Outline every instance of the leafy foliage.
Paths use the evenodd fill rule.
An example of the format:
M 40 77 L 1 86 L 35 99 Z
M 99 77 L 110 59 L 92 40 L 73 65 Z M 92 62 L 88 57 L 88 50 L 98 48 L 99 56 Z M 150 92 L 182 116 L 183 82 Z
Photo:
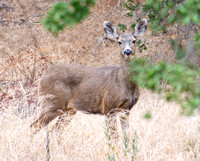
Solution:
M 153 0 L 148 0 L 146 4 L 143 5 L 143 12 L 146 14 L 148 14 L 149 20 L 151 22 L 150 26 L 153 31 L 153 33 L 160 31 L 166 32 L 166 28 L 165 26 L 167 22 L 166 21 L 169 15 L 169 10 L 173 8 L 174 8 L 175 4 L 176 3 L 172 0 L 159 0 L 151 1 Z
M 145 44 L 141 42 L 143 41 L 139 40 L 136 42 L 136 44 L 139 48 L 140 54 L 143 50 L 147 50 L 147 48 Z
M 116 25 L 118 26 L 120 31 L 121 29 L 124 33 L 127 28 L 127 25 L 121 24 Z
M 146 112 L 148 113 L 145 113 L 144 117 L 143 115 L 144 119 L 149 120 L 152 118 L 152 115 L 150 111 Z
M 197 51 L 199 56 L 200 54 L 200 29 L 194 37 L 195 42 L 196 40 L 196 44 L 195 45 L 198 50 Z
M 127 157 L 129 152 L 130 155 L 131 153 L 131 158 L 133 161 L 136 157 L 136 155 L 138 151 L 137 135 L 135 131 L 135 133 L 132 139 L 131 146 L 131 148 L 129 147 L 130 141 L 129 137 L 128 137 L 126 132 L 125 131 L 123 136 L 124 150 L 124 156 Z M 112 151 L 110 155 L 110 153 L 107 153 L 107 157 L 109 161 L 113 161 L 117 160 L 116 157 L 117 159 L 118 153 L 113 151 L 118 148 L 116 148 L 113 143 L 112 140 L 111 134 L 108 123 L 108 121 L 106 118 L 105 123 L 105 133 L 107 141 L 108 146 L 109 146 Z
M 47 14 L 47 16 L 42 21 L 42 22 L 45 26 L 47 30 L 51 31 L 53 34 L 57 34 L 60 30 L 61 31 L 67 26 L 71 28 L 76 24 L 80 23 L 83 19 L 87 18 L 88 15 L 90 11 L 89 8 L 94 5 L 96 4 L 96 0 L 70 0 L 68 3 L 64 2 L 55 3 Z
M 143 5 L 143 13 L 148 14 L 149 20 L 152 24 L 150 26 L 153 32 L 153 33 L 157 33 L 159 31 L 166 32 L 166 26 L 170 24 L 178 23 L 186 26 L 189 25 L 189 26 L 196 25 L 197 30 L 194 35 L 195 45 L 198 53 L 200 54 L 200 29 L 199 31 L 200 25 L 200 1 L 198 0 L 157 0 L 151 1 L 153 0 L 147 0 L 147 3 Z
M 176 13 L 172 16 L 170 18 L 170 22 L 172 23 L 177 22 L 181 23 L 185 25 L 187 25 L 191 23 L 196 24 L 200 24 L 200 1 L 198 0 L 186 0 L 185 3 L 184 3 L 181 5 L 176 9 Z
M 183 112 L 190 115 L 193 114 L 195 108 L 199 106 L 200 104 L 200 70 L 194 66 L 188 66 L 184 63 L 178 64 L 168 64 L 164 62 L 160 62 L 160 63 L 156 65 L 152 64 L 150 60 L 146 59 L 136 59 L 130 64 L 131 68 L 131 72 L 135 75 L 131 79 L 136 82 L 142 87 L 144 87 L 157 92 L 159 93 L 164 90 L 162 89 L 163 85 L 161 84 L 165 84 L 166 89 L 165 90 L 165 96 L 168 101 L 175 101 L 180 104 L 183 108 Z
M 199 31 L 200 25 L 200 1 L 198 0 L 185 0 L 185 2 L 177 8 L 175 14 L 169 18 L 169 22 L 171 23 L 175 23 L 177 22 L 184 25 L 196 25 L 198 29 L 198 30 L 194 36 L 195 44 L 197 51 L 198 49 L 198 54 L 200 54 L 200 29 Z
M 105 133 L 107 141 L 107 143 L 110 148 L 111 150 L 112 148 L 112 154 L 108 153 L 107 152 L 107 156 L 109 160 L 110 161 L 115 161 L 115 155 L 113 151 L 114 151 L 115 147 L 114 148 L 111 136 L 111 133 L 109 128 L 108 121 L 109 120 L 105 119 L 105 125 L 106 129 Z
M 200 72 L 199 68 L 194 65 L 187 63 L 185 58 L 188 53 L 193 51 L 187 51 L 187 47 L 183 45 L 182 40 L 186 37 L 190 37 L 193 33 L 193 35 L 195 42 L 196 51 L 200 53 L 200 12 L 200 5 L 199 0 L 149 0 L 143 5 L 138 5 L 142 7 L 142 9 L 144 14 L 147 14 L 150 22 L 150 27 L 155 35 L 158 31 L 167 32 L 166 26 L 168 26 L 171 24 L 178 23 L 181 25 L 186 26 L 186 28 L 191 29 L 194 25 L 196 30 L 185 32 L 190 34 L 178 38 L 179 41 L 175 40 L 170 41 L 172 49 L 174 50 L 176 60 L 177 59 L 182 60 L 181 63 L 168 64 L 164 62 L 160 62 L 159 64 L 152 64 L 149 59 L 135 59 L 131 64 L 131 71 L 135 75 L 131 78 L 136 82 L 142 87 L 155 91 L 159 93 L 164 93 L 167 100 L 170 101 L 174 101 L 180 104 L 183 108 L 183 112 L 189 115 L 193 113 L 195 108 L 200 107 Z M 140 45 L 140 40 L 136 43 L 139 47 L 139 51 L 141 52 L 147 48 Z M 128 5 L 124 5 L 128 10 L 132 11 L 132 8 L 126 6 L 130 6 L 131 1 L 127 1 Z M 192 41 L 188 38 L 187 41 Z
M 140 3 L 139 2 L 136 4 L 134 4 L 133 0 L 127 0 L 127 2 L 124 2 L 123 5 L 125 7 L 128 9 L 127 16 L 129 17 L 133 16 L 133 12 L 139 8 L 140 7 Z

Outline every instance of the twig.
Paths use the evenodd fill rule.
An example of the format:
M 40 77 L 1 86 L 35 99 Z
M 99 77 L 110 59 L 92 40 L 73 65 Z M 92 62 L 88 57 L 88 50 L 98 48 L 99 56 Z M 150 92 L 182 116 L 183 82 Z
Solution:
M 50 159 L 50 145 L 49 147 L 50 143 L 49 134 L 48 126 L 47 125 L 46 132 L 46 160 L 49 161 Z

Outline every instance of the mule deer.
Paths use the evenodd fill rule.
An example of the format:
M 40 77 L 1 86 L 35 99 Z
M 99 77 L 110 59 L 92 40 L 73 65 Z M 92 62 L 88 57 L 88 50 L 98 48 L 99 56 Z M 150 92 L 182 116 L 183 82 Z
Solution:
M 59 65 L 53 66 L 48 69 L 43 73 L 39 86 L 39 96 L 51 96 L 46 98 L 42 104 L 42 109 L 41 113 L 38 118 L 31 126 L 38 130 L 42 127 L 48 124 L 52 120 L 66 112 L 70 113 L 70 115 L 74 115 L 77 110 L 85 111 L 90 113 L 107 115 L 109 119 L 111 111 L 118 111 L 114 109 L 126 109 L 129 111 L 132 107 L 138 101 L 139 95 L 139 88 L 135 83 L 131 81 L 129 73 L 129 67 L 128 63 L 134 58 L 135 54 L 135 48 L 136 38 L 143 35 L 147 28 L 147 22 L 145 18 L 136 24 L 134 34 L 130 33 L 124 33 L 119 35 L 117 30 L 115 26 L 105 20 L 104 25 L 104 29 L 106 34 L 106 38 L 118 43 L 120 47 L 121 62 L 121 66 L 90 67 L 88 67 L 77 65 Z

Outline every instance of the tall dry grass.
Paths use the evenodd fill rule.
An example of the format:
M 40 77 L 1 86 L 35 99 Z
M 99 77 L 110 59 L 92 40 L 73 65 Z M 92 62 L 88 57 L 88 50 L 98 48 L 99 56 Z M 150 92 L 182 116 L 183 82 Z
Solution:
M 49 152 L 50 160 L 78 160 L 82 161 L 95 160 L 108 160 L 108 154 L 114 154 L 117 161 L 118 160 L 131 160 L 132 153 L 129 153 L 125 158 L 124 153 L 123 133 L 120 130 L 120 125 L 118 125 L 120 136 L 119 140 L 113 140 L 114 151 L 109 147 L 106 135 L 105 116 L 86 114 L 78 112 L 67 127 L 61 122 L 59 129 L 55 128 L 56 120 L 50 123 L 49 127 L 43 129 L 35 135 L 32 132 L 29 126 L 33 119 L 33 117 L 22 117 L 14 111 L 15 105 L 10 104 L 10 106 L 1 113 L 0 122 L 0 160 L 46 160 L 47 150 L 47 141 L 49 142 Z M 128 138 L 131 139 L 136 135 L 136 143 L 138 151 L 137 151 L 135 160 L 155 161 L 158 160 L 167 161 L 172 160 L 187 161 L 200 159 L 200 142 L 199 123 L 200 121 L 199 114 L 191 117 L 179 116 L 180 109 L 177 105 L 167 103 L 157 95 L 145 90 L 142 90 L 141 97 L 137 105 L 131 110 L 131 114 L 129 119 L 130 125 Z M 151 111 L 152 115 L 152 119 L 148 121 L 143 118 L 143 116 L 147 111 Z M 49 140 L 47 140 L 47 130 L 49 131 Z M 129 149 L 131 149 L 131 140 L 129 142 Z
M 98 43 L 99 39 L 104 33 L 102 25 L 105 20 L 111 21 L 115 25 L 119 23 L 129 24 L 131 19 L 126 16 L 126 11 L 120 4 L 124 1 L 99 0 L 97 6 L 92 9 L 90 17 L 71 30 L 67 29 L 56 37 L 44 30 L 44 27 L 38 22 L 46 13 L 51 3 L 45 0 L 25 1 L 22 0 L 18 1 L 9 0 L 5 3 L 9 8 L 5 8 L 1 9 L 2 22 L 0 20 L 0 110 L 0 160 L 4 161 L 9 160 L 49 160 L 65 160 L 69 161 L 108 160 L 108 154 L 115 155 L 116 160 L 131 160 L 132 154 L 124 155 L 124 150 L 123 135 L 118 124 L 118 130 L 120 134 L 120 139 L 113 141 L 114 150 L 109 146 L 105 131 L 106 133 L 105 117 L 100 115 L 92 115 L 78 112 L 67 127 L 62 121 L 59 130 L 56 126 L 58 119 L 54 120 L 48 127 L 43 129 L 34 136 L 29 126 L 37 115 L 38 104 L 37 101 L 37 86 L 43 71 L 49 66 L 58 62 L 69 63 L 74 63 L 91 66 L 101 66 L 106 65 L 119 64 L 119 59 L 117 45 L 105 40 L 102 45 Z M 199 127 L 200 119 L 198 114 L 191 117 L 179 116 L 180 108 L 177 104 L 168 103 L 160 98 L 159 96 L 146 90 L 142 90 L 138 104 L 132 108 L 129 120 L 130 124 L 129 135 L 129 139 L 136 137 L 136 144 L 138 149 L 135 160 L 142 161 L 170 160 L 181 161 L 200 160 L 200 140 Z M 144 57 L 151 57 L 152 61 L 167 60 L 172 57 L 172 53 L 168 41 L 165 37 L 152 37 L 149 30 L 147 34 L 142 40 L 148 43 L 148 50 L 138 55 Z M 148 121 L 143 118 L 144 114 L 150 111 L 153 117 Z M 131 150 L 131 139 L 128 146 Z

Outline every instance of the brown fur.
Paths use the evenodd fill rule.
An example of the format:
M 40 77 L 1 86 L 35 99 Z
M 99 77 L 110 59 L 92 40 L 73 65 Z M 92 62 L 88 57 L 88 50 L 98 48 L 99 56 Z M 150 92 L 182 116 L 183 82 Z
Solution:
M 44 73 L 41 79 L 39 86 L 39 96 L 52 95 L 52 97 L 47 97 L 43 103 L 42 108 L 42 112 L 38 120 L 34 124 L 38 123 L 44 126 L 56 117 L 62 114 L 73 109 L 78 110 L 86 111 L 92 113 L 98 113 L 107 115 L 111 110 L 115 108 L 119 108 L 126 109 L 131 107 L 137 102 L 139 95 L 139 91 L 137 86 L 133 82 L 129 81 L 129 77 L 126 70 L 124 66 L 109 66 L 96 68 L 90 67 L 86 67 L 74 65 L 62 65 L 64 64 L 51 67 L 46 71 Z M 134 98 L 131 96 L 134 95 Z

